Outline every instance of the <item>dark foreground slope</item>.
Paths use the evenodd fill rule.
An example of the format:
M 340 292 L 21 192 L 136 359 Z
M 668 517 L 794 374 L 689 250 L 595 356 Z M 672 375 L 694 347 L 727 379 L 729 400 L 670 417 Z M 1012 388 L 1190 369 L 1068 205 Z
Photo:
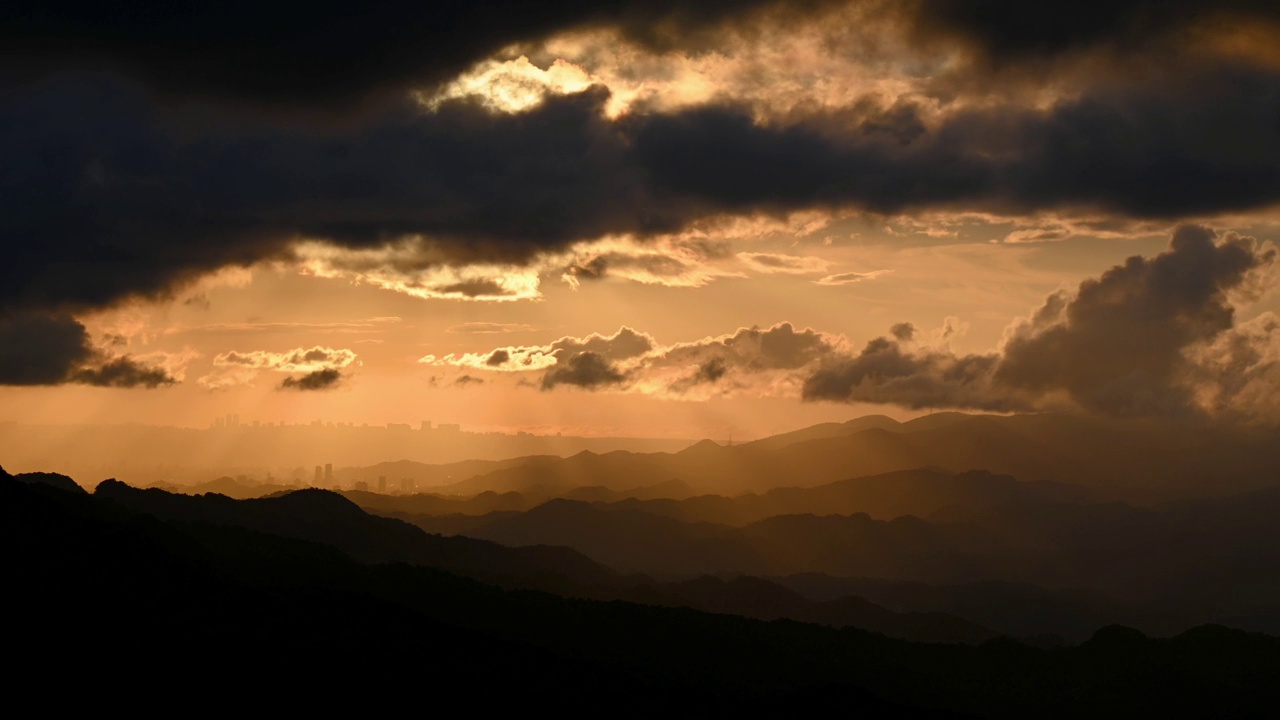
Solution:
M 549 710 L 572 716 L 786 716 L 832 709 L 869 717 L 955 713 L 1002 717 L 1155 714 L 1170 716 L 1262 716 L 1275 705 L 1274 679 L 1280 671 L 1280 639 L 1205 626 L 1169 640 L 1152 640 L 1126 629 L 1110 627 L 1076 649 L 1040 650 L 1003 640 L 975 646 L 906 643 L 863 632 L 789 622 L 765 622 L 626 603 L 568 600 L 537 592 L 502 590 L 418 566 L 362 563 L 332 548 L 235 526 L 196 521 L 163 521 L 108 500 L 0 478 L 0 540 L 8 576 L 8 683 L 11 698 L 141 709 L 183 690 L 182 707 L 252 702 L 275 710 L 346 705 L 374 710 L 410 701 L 424 711 L 461 704 L 476 711 Z M 49 686 L 71 690 L 49 695 Z

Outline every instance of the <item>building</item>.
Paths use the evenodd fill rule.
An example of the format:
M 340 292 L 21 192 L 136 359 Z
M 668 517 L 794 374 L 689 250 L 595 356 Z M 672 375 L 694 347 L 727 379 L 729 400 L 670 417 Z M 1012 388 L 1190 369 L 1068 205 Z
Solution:
M 324 483 L 328 485 L 332 484 L 334 479 L 333 474 L 333 469 L 331 463 L 326 463 L 324 466 Z
M 384 494 L 387 492 L 387 480 L 386 476 L 379 476 L 378 481 L 378 492 Z
M 400 482 L 400 491 L 407 494 L 415 492 L 415 480 L 410 477 L 403 477 Z
M 321 466 L 317 465 L 314 470 L 314 485 L 318 487 L 322 484 L 323 476 L 323 471 Z

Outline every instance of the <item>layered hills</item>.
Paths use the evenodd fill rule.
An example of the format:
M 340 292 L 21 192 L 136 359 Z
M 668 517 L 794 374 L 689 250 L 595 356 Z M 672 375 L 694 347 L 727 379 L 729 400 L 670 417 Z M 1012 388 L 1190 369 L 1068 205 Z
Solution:
M 1078 716 L 1082 712 L 1140 711 L 1240 715 L 1256 712 L 1272 699 L 1280 639 L 1213 626 L 1198 627 L 1162 641 L 1122 627 L 1102 628 L 1082 645 L 1049 650 L 1003 638 L 975 645 L 911 643 L 852 628 L 839 630 L 810 622 L 764 621 L 801 595 L 768 581 L 703 579 L 689 582 L 684 591 L 737 616 L 646 603 L 577 599 L 529 590 L 506 589 L 427 566 L 424 549 L 441 540 L 406 525 L 369 516 L 332 493 L 304 492 L 258 502 L 216 496 L 182 497 L 110 483 L 92 496 L 0 474 L 0 507 L 15 619 L 8 649 L 25 661 L 9 673 L 11 681 L 29 683 L 56 663 L 74 657 L 82 692 L 105 693 L 139 681 L 187 692 L 218 686 L 204 703 L 210 707 L 241 705 L 267 677 L 280 684 L 328 679 L 329 691 L 297 697 L 295 708 L 392 708 L 412 697 L 423 698 L 423 681 L 437 693 L 467 693 L 480 679 L 503 690 L 477 702 L 502 711 L 556 711 L 573 717 L 607 711 L 620 716 L 810 713 L 843 702 L 870 716 L 962 717 Z M 371 665 L 386 665 L 393 680 L 371 693 L 365 678 Z M 144 695 L 133 706 L 154 709 L 158 696 Z M 747 594 L 758 600 L 755 608 L 730 607 Z M 809 606 L 814 614 L 837 609 L 838 603 Z

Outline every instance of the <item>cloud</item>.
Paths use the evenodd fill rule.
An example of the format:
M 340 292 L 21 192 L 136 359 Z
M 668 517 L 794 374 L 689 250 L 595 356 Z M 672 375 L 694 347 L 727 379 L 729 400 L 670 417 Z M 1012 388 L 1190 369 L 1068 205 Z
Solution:
M 223 390 L 252 383 L 261 370 L 284 373 L 305 373 L 301 378 L 288 377 L 278 385 L 282 389 L 315 390 L 334 386 L 345 377 L 341 371 L 359 362 L 357 354 L 349 349 L 318 346 L 308 348 L 298 348 L 283 352 L 275 352 L 258 350 L 249 352 L 231 351 L 216 355 L 213 360 L 214 371 L 196 380 L 200 386 L 210 390 Z
M 890 270 L 877 270 L 863 273 L 855 272 L 851 272 L 829 275 L 814 281 L 817 285 L 836 286 L 854 284 L 875 279 L 893 271 Z
M 190 326 L 177 326 L 165 329 L 163 335 L 173 335 L 187 333 L 209 334 L 218 333 L 238 334 L 263 332 L 268 333 L 301 331 L 309 333 L 343 333 L 360 334 L 381 332 L 387 329 L 389 325 L 400 322 L 400 317 L 374 317 L 362 321 L 348 322 L 339 321 L 331 322 L 247 322 L 213 323 Z M 362 340 L 356 342 L 372 342 L 372 340 Z
M 1243 284 L 1248 273 L 1275 262 L 1275 249 L 1257 247 L 1252 241 L 1227 234 L 1219 240 L 1210 229 L 1198 226 L 1182 226 L 1174 233 L 1169 250 L 1151 259 L 1133 257 L 1096 278 L 1084 281 L 1071 298 L 1050 297 L 1030 320 L 1011 329 L 995 379 L 1007 386 L 1036 391 L 1064 390 L 1083 409 L 1111 415 L 1169 414 L 1192 408 L 1191 373 L 1185 352 L 1200 344 L 1209 343 L 1233 327 L 1236 315 L 1229 294 Z
M 69 382 L 105 387 L 127 388 L 134 387 L 154 388 L 173 384 L 177 381 L 161 368 L 142 365 L 128 357 L 120 357 L 108 361 L 97 367 L 82 368 L 72 372 Z
M 605 357 L 595 352 L 585 351 L 572 354 L 562 363 L 558 362 L 543 375 L 540 386 L 543 391 L 550 390 L 560 385 L 569 385 L 587 389 L 616 385 L 622 382 L 625 376 Z
M 1215 415 L 1280 424 L 1280 317 L 1271 312 L 1266 312 L 1222 334 L 1210 345 L 1198 349 L 1192 353 L 1191 360 L 1200 369 L 1197 402 Z
M 308 373 L 300 377 L 287 377 L 282 380 L 278 387 L 282 390 L 312 391 L 333 389 L 338 386 L 344 377 L 340 370 L 333 368 L 327 368 Z
M 439 299 L 498 302 L 540 299 L 540 268 L 506 264 L 472 263 L 461 266 L 452 265 L 448 256 L 438 245 L 415 236 L 388 242 L 378 247 L 357 248 L 345 247 L 329 242 L 306 241 L 294 246 L 290 252 L 304 274 L 324 278 L 344 279 L 424 299 Z
M 267 109 L 343 112 L 417 84 L 433 85 L 450 78 L 471 64 L 514 43 L 589 24 L 614 26 L 637 38 L 684 37 L 715 26 L 739 13 L 775 3 L 758 1 L 665 0 L 586 2 L 574 0 L 512 4 L 446 1 L 360 7 L 291 2 L 265 5 L 234 0 L 218 14 L 180 5 L 142 19 L 145 6 L 124 2 L 114 17 L 84 12 L 63 2 L 30 2 L 20 1 L 0 31 L 0 41 L 7 49 L 0 66 L 7 74 L 37 76 L 70 68 L 124 72 L 171 97 L 204 98 Z
M 416 85 L 435 86 L 505 48 L 566 32 L 592 28 L 612 28 L 620 42 L 662 53 L 704 51 L 756 39 L 768 28 L 795 26 L 814 16 L 829 28 L 870 26 L 886 46 L 906 44 L 915 52 L 956 44 L 985 68 L 1105 50 L 1131 55 L 1201 38 L 1194 30 L 1269 26 L 1280 14 L 1273 5 L 1249 0 L 1220 0 L 1211 4 L 1189 0 L 1121 0 L 1097 8 L 1058 0 L 1029 4 L 1008 0 L 978 3 L 854 0 L 798 3 L 773 0 L 626 0 L 501 3 L 449 1 L 361 7 L 292 2 L 263 5 L 237 1 L 218 14 L 183 5 L 137 23 L 80 11 L 64 2 L 19 1 L 0 33 L 6 52 L 0 67 L 8 75 L 28 78 L 68 69 L 109 70 L 128 74 L 169 98 L 209 98 L 233 105 L 261 108 L 343 112 Z M 539 75 L 555 73 L 548 63 L 548 71 L 527 67 L 504 88 L 508 96 L 525 90 L 520 83 L 546 83 Z M 127 2 L 118 7 L 120 17 L 141 18 L 141 8 Z
M 941 37 L 961 40 L 988 65 L 1047 59 L 1099 49 L 1128 54 L 1159 48 L 1171 41 L 1188 39 L 1189 31 L 1255 25 L 1265 26 L 1280 20 L 1280 11 L 1270 4 L 1239 0 L 1205 3 L 1192 0 L 1126 0 L 1088 8 L 1061 0 L 1029 4 L 1011 0 L 985 3 L 902 3 L 898 9 L 924 42 Z
M 617 278 L 648 285 L 691 288 L 703 286 L 719 278 L 744 276 L 740 273 L 721 265 L 730 255 L 727 243 L 711 241 L 697 236 L 677 235 L 661 236 L 645 243 L 623 238 L 611 238 L 577 245 L 570 249 L 561 280 L 577 290 L 582 282 Z
M 768 328 L 741 328 L 733 333 L 665 346 L 657 344 L 651 336 L 626 327 L 609 336 L 594 334 L 583 338 L 565 337 L 543 346 L 511 346 L 484 352 L 421 358 L 423 364 L 495 372 L 543 372 L 539 387 L 546 391 L 565 385 L 586 389 L 632 392 L 654 396 L 697 398 L 740 393 L 778 395 L 795 394 L 804 371 L 844 346 L 844 339 L 807 328 L 799 330 L 787 322 Z
M 232 351 L 216 355 L 212 363 L 216 366 L 226 366 L 273 370 L 281 372 L 312 372 L 329 368 L 346 368 L 357 360 L 357 354 L 351 350 L 317 346 L 310 348 L 299 348 L 281 353 L 265 351 L 240 352 Z
M 479 385 L 485 383 L 485 379 L 470 375 L 462 375 L 455 380 L 453 384 L 459 387 L 465 387 L 469 385 Z
M 519 372 L 547 369 L 582 353 L 589 353 L 608 361 L 630 360 L 648 352 L 655 347 L 653 337 L 624 326 L 612 335 L 592 334 L 582 338 L 567 336 L 558 339 L 546 345 L 534 346 L 509 346 L 478 353 L 449 354 L 439 358 L 434 355 L 427 355 L 419 359 L 419 363 L 440 366 L 451 366 L 481 370 Z
M 805 274 L 820 273 L 826 270 L 830 263 L 825 260 L 816 257 L 754 252 L 743 252 L 736 255 L 742 262 L 756 272 L 766 274 L 778 273 L 793 274 Z
M 742 269 L 809 271 L 783 254 L 716 258 L 711 235 L 705 248 L 667 244 L 665 239 L 710 223 L 810 215 L 963 212 L 1064 217 L 1059 226 L 1013 228 L 1006 242 L 1045 241 L 1073 234 L 1072 218 L 1166 224 L 1186 216 L 1210 217 L 1268 209 L 1280 201 L 1280 74 L 1272 56 L 1279 12 L 1268 3 L 1129 0 L 1094 9 L 1063 3 L 673 2 L 537 3 L 516 8 L 446 3 L 376 10 L 234 5 L 225 20 L 178 8 L 138 25 L 70 11 L 62 4 L 25 4 L 0 30 L 4 86 L 0 91 L 0 234 L 8 254 L 0 269 L 0 311 L 73 316 L 140 298 L 208 299 L 199 278 L 270 261 L 293 264 L 313 275 L 371 285 L 423 298 L 482 302 L 537 299 L 546 274 L 575 285 L 609 277 L 673 287 L 698 287 Z M 73 342 L 54 369 L 15 369 L 14 375 L 65 378 L 77 361 Z M 834 285 L 871 277 L 840 273 L 817 281 Z M 50 343 L 66 340 L 52 324 Z
M 495 334 L 519 332 L 532 332 L 536 330 L 535 326 L 517 323 L 475 322 L 469 322 L 447 328 L 446 332 L 452 333 L 475 334 Z
M 1274 246 L 1199 226 L 1183 225 L 1174 232 L 1168 250 L 1150 259 L 1136 256 L 1081 284 L 1074 292 L 1054 292 L 1031 317 L 1011 324 L 999 353 L 957 356 L 946 345 L 958 326 L 951 320 L 930 347 L 912 347 L 915 329 L 903 324 L 893 326 L 893 338 L 872 339 L 859 354 L 830 361 L 805 379 L 804 399 L 891 403 L 913 408 L 946 407 L 1003 410 L 1074 408 L 1106 416 L 1182 415 L 1203 413 L 1260 415 L 1241 407 L 1274 372 L 1277 325 L 1267 316 L 1236 326 L 1236 301 L 1251 288 L 1251 279 L 1274 268 L 1278 254 Z
M 872 340 L 856 355 L 829 361 L 806 378 L 802 388 L 802 397 L 807 400 L 832 400 L 854 402 L 893 404 L 914 409 L 947 407 L 1002 411 L 1038 409 L 1031 396 L 1010 392 L 994 384 L 991 376 L 1000 358 L 995 354 L 957 356 L 948 352 L 907 347 L 903 340 L 881 337 Z
M 93 346 L 85 326 L 71 316 L 31 312 L 0 313 L 0 385 L 32 386 L 73 383 L 109 387 L 141 387 L 154 388 L 174 384 L 178 380 L 164 367 L 144 363 L 130 356 L 116 356 Z M 109 337 L 108 344 L 117 344 Z

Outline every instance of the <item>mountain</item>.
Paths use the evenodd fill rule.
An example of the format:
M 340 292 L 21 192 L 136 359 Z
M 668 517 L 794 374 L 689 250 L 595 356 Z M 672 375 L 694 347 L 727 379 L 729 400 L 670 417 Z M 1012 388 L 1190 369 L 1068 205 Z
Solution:
M 231 526 L 324 544 L 365 563 L 399 562 L 440 569 L 507 587 L 535 588 L 569 596 L 607 599 L 654 600 L 702 609 L 697 600 L 669 587 L 655 595 L 649 578 L 623 576 L 553 542 L 535 543 L 512 542 L 513 548 L 464 537 L 443 537 L 426 533 L 408 524 L 366 513 L 351 501 L 326 490 L 301 490 L 269 498 L 236 500 L 216 495 L 192 496 L 172 494 L 156 489 L 138 490 L 113 480 L 100 484 L 94 495 L 113 506 L 169 520 Z M 933 627 L 895 621 L 894 613 L 880 609 L 880 614 L 864 610 L 863 614 L 815 616 L 814 622 L 851 627 L 865 621 L 889 635 L 908 639 L 969 641 L 991 637 L 989 632 L 969 629 L 952 635 L 941 634 Z M 799 597 L 783 616 L 796 620 L 808 620 L 808 602 Z M 574 508 L 579 503 L 560 501 L 546 504 L 541 512 L 549 514 Z
M 926 642 L 957 643 L 977 643 L 995 638 L 997 634 L 973 622 L 939 612 L 894 612 L 858 597 L 846 596 L 824 601 L 814 601 L 778 583 L 756 577 L 742 576 L 726 579 L 710 576 L 701 576 L 695 579 L 657 585 L 652 588 L 654 596 L 645 600 L 651 604 L 684 606 L 708 612 L 723 613 L 764 620 L 790 619 L 834 627 L 854 627 L 879 633 L 891 637 Z
M 189 517 L 168 518 L 137 511 L 109 497 L 121 488 L 94 496 L 0 478 L 0 546 L 5 547 L 11 626 L 5 649 L 13 660 L 7 676 L 18 698 L 43 684 L 53 668 L 75 674 L 78 691 L 98 697 L 146 688 L 133 703 L 141 710 L 169 702 L 171 689 L 220 711 L 255 702 L 283 702 L 292 709 L 388 711 L 444 693 L 500 711 L 631 716 L 806 715 L 829 711 L 834 704 L 874 717 L 1072 717 L 1142 712 L 1181 716 L 1260 716 L 1274 707 L 1276 674 L 1280 669 L 1280 639 L 1207 625 L 1161 641 L 1123 627 L 1102 628 L 1081 646 L 1044 650 L 1002 638 L 970 646 L 903 642 L 872 633 L 785 621 L 769 622 L 679 608 L 562 598 L 538 592 L 506 591 L 418 565 L 361 563 L 342 551 L 317 543 Z M 313 517 L 299 524 L 345 523 L 353 508 L 310 493 L 290 508 Z M 155 491 L 134 491 L 159 508 Z
M 325 490 L 303 490 L 266 498 L 237 500 L 217 495 L 188 496 L 168 493 L 157 489 L 138 490 L 112 480 L 101 483 L 92 495 L 129 510 L 168 520 L 241 527 L 250 530 L 328 545 L 362 562 L 400 562 L 432 567 L 470 577 L 520 586 L 557 587 L 565 582 L 585 587 L 613 582 L 617 574 L 564 547 L 505 548 L 495 543 L 463 537 L 443 537 L 430 534 L 399 520 L 370 515 L 342 496 Z
M 691 501 L 596 503 L 555 500 L 531 510 L 465 518 L 405 517 L 430 531 L 452 531 L 513 546 L 547 544 L 570 546 L 593 560 L 624 571 L 668 579 L 725 573 L 774 576 L 808 573 L 943 585 L 986 582 L 1018 583 L 1053 588 L 1079 588 L 1145 608 L 1143 615 L 1224 621 L 1250 629 L 1280 632 L 1280 585 L 1271 569 L 1280 566 L 1280 536 L 1274 532 L 1274 517 L 1280 515 L 1280 491 L 1258 492 L 1234 499 L 1175 504 L 1161 508 L 1139 508 L 1116 502 L 1086 502 L 1037 494 L 1033 483 L 1025 496 L 1010 479 L 982 475 L 976 486 L 984 492 L 994 487 L 994 501 L 948 506 L 926 519 L 907 515 L 884 521 L 865 514 L 782 514 L 736 526 L 677 518 L 671 510 Z M 664 512 L 646 511 L 654 503 Z
M 7 479 L 29 484 L 43 484 L 58 488 L 66 491 L 83 493 L 86 491 L 70 477 L 58 473 L 40 472 L 20 473 L 16 475 L 10 475 L 0 466 L 0 479 Z
M 813 487 L 851 478 L 927 468 L 953 473 L 982 470 L 1024 481 L 1082 485 L 1108 492 L 1113 498 L 1146 503 L 1196 494 L 1264 488 L 1280 475 L 1280 460 L 1273 451 L 1275 435 L 1144 421 L 1101 420 L 1068 415 L 978 416 L 942 412 L 900 424 L 877 415 L 841 424 L 830 423 L 731 447 L 704 440 L 677 453 L 582 453 L 568 458 L 546 457 L 524 458 L 436 489 L 440 494 L 471 495 L 486 491 L 561 495 L 576 487 L 597 486 L 617 491 L 677 481 L 689 487 L 689 494 L 734 495 L 765 492 L 778 487 Z

